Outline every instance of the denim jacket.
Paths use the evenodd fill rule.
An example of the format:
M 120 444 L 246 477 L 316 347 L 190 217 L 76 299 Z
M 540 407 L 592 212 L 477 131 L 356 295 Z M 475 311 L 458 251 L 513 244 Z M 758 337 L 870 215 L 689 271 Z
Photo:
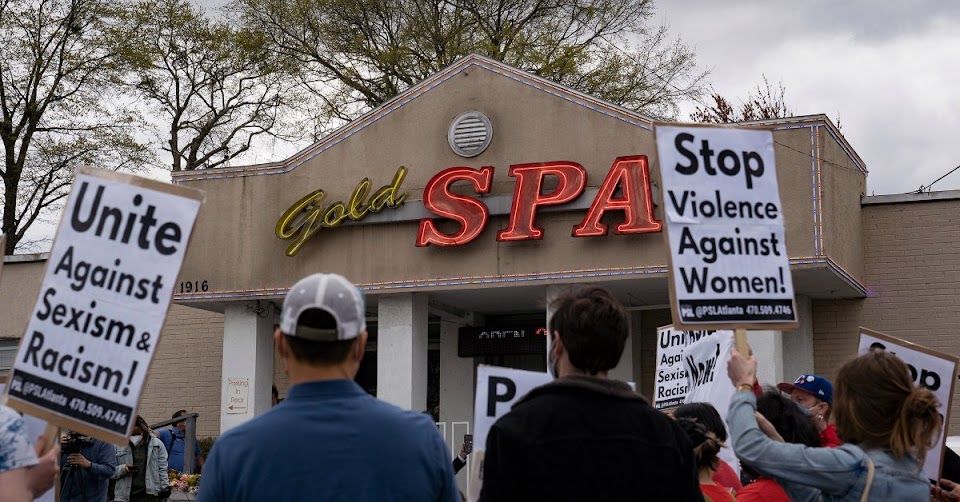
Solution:
M 154 435 L 150 433 L 147 454 L 147 466 L 145 476 L 146 492 L 150 495 L 156 495 L 165 487 L 169 485 L 167 470 L 167 451 L 160 439 Z M 116 501 L 121 502 L 129 501 L 132 484 L 132 477 L 126 475 L 124 465 L 133 463 L 133 454 L 129 444 L 122 447 L 116 447 L 116 471 L 112 478 L 117 480 L 114 492 Z
M 875 475 L 870 490 L 869 501 L 929 501 L 929 485 L 916 460 L 909 456 L 897 459 L 887 450 L 870 450 L 866 452 L 857 445 L 847 444 L 837 448 L 816 448 L 798 444 L 781 443 L 770 439 L 759 429 L 755 418 L 756 398 L 752 392 L 736 392 L 731 401 L 727 419 L 734 450 L 741 461 L 774 478 L 783 485 L 792 500 L 819 500 L 809 487 L 819 490 L 824 501 L 858 502 L 862 496 L 867 480 L 867 456 L 875 464 Z

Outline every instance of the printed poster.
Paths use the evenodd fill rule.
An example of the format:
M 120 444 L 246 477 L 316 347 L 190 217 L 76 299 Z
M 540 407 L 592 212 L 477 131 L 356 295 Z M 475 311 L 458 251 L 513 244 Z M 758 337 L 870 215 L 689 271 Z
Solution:
M 720 127 L 657 125 L 656 136 L 662 181 L 667 240 L 670 253 L 670 288 L 674 325 L 678 329 L 720 328 L 793 329 L 797 323 L 792 282 L 775 164 L 772 130 Z
M 134 423 L 139 401 L 201 202 L 202 192 L 137 177 L 87 168 L 78 169 L 48 261 L 41 289 L 10 374 L 7 389 L 9 406 L 57 425 L 119 444 L 125 441 Z

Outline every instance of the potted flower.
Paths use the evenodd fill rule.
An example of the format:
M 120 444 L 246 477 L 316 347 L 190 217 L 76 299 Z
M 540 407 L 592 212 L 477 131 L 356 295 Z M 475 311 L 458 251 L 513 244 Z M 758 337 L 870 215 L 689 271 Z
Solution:
M 170 501 L 191 501 L 195 500 L 199 485 L 201 474 L 189 474 L 177 473 L 175 470 L 170 472 L 169 484 L 171 491 Z

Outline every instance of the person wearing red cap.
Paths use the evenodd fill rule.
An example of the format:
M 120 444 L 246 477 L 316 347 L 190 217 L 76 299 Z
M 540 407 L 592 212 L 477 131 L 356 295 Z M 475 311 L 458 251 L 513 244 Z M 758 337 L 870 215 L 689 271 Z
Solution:
M 819 430 L 822 446 L 831 448 L 840 446 L 844 443 L 838 437 L 835 424 L 829 423 L 831 413 L 833 388 L 829 380 L 817 375 L 807 374 L 798 377 L 794 383 L 781 383 L 777 385 L 778 389 L 789 395 L 791 399 L 810 412 Z

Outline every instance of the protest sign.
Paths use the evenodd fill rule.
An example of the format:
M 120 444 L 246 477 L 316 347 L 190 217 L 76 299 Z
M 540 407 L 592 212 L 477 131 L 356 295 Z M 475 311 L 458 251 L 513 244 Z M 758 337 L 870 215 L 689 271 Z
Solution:
M 914 384 L 928 389 L 935 394 L 939 402 L 938 410 L 943 418 L 943 422 L 938 441 L 928 452 L 923 467 L 925 475 L 932 480 L 939 480 L 942 466 L 954 384 L 957 378 L 958 357 L 933 350 L 910 342 L 861 327 L 858 354 L 863 354 L 873 349 L 885 350 L 895 354 L 908 365 Z
M 12 368 L 7 389 L 9 406 L 63 427 L 119 444 L 126 441 L 135 419 L 137 405 L 146 379 L 202 198 L 199 191 L 127 175 L 81 167 L 77 172 L 47 264 L 39 295 Z
M 470 473 L 469 500 L 474 501 L 478 500 L 482 481 L 482 466 L 485 453 L 488 432 L 498 418 L 509 412 L 513 404 L 533 389 L 552 381 L 553 377 L 546 373 L 527 371 L 484 365 L 480 365 L 477 370 L 477 384 L 474 411 L 474 449 Z
M 727 366 L 734 343 L 734 332 L 727 330 L 713 332 L 708 336 L 704 336 L 686 346 L 682 353 L 684 369 L 687 373 L 686 381 L 689 388 L 684 403 L 709 403 L 716 409 L 725 424 L 730 402 L 736 390 L 727 375 Z M 737 458 L 728 443 L 719 453 L 720 458 L 739 472 Z
M 690 388 L 687 378 L 688 374 L 683 357 L 683 352 L 686 347 L 703 338 L 718 333 L 714 330 L 684 331 L 675 329 L 671 326 L 658 327 L 657 365 L 654 392 L 653 396 L 655 408 L 660 410 L 677 406 L 684 403 Z
M 729 328 L 792 329 L 797 325 L 792 281 L 785 240 L 785 232 L 775 165 L 772 132 L 768 130 L 713 127 L 657 125 L 656 129 L 670 265 L 670 292 L 674 324 L 677 329 Z

